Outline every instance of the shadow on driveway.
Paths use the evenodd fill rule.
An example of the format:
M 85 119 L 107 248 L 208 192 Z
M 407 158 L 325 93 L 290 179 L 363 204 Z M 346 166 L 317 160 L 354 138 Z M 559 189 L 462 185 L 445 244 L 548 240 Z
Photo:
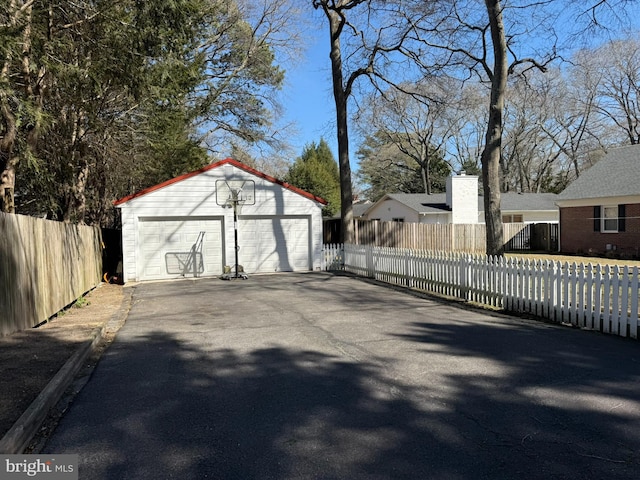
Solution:
M 368 361 L 312 348 L 276 347 L 220 348 L 215 344 L 188 342 L 181 336 L 156 327 L 144 335 L 125 337 L 115 344 L 47 448 L 49 452 L 81 454 L 81 479 L 159 478 L 272 479 L 560 479 L 635 478 L 640 464 L 640 381 L 638 344 L 620 339 L 517 321 L 513 324 L 394 292 L 361 282 L 318 275 L 293 286 L 267 282 L 244 289 L 249 298 L 253 287 L 262 295 L 270 288 L 278 295 L 308 294 L 310 305 L 321 301 L 321 289 L 337 289 L 333 304 L 366 297 L 369 317 L 387 308 L 408 309 L 417 303 L 438 312 L 439 319 L 394 320 L 400 333 L 386 333 L 380 343 L 358 344 L 371 352 Z M 390 349 L 403 350 L 411 372 L 387 357 Z M 194 327 L 208 322 L 196 316 L 190 319 Z

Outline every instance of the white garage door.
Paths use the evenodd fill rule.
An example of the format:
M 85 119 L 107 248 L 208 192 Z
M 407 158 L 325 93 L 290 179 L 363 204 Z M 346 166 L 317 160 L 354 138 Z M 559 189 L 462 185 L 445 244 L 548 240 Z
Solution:
M 247 273 L 287 271 L 306 271 L 311 269 L 310 245 L 310 217 L 275 217 L 263 218 L 240 217 L 239 222 L 239 264 L 243 266 Z
M 183 219 L 175 218 L 158 219 L 141 219 L 139 223 L 138 250 L 138 276 L 140 280 L 164 279 L 184 277 L 205 276 L 221 275 L 223 262 L 222 220 L 209 218 L 200 219 L 194 218 Z

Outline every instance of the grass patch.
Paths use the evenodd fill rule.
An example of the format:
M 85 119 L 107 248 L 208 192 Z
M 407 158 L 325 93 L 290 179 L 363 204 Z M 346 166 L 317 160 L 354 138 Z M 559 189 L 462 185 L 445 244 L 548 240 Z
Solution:
M 613 266 L 616 265 L 621 266 L 636 267 L 640 267 L 640 260 L 626 260 L 597 257 L 567 255 L 548 253 L 536 253 L 518 252 L 505 254 L 505 257 L 510 258 L 520 258 L 534 260 L 549 260 L 564 263 L 589 264 L 606 266 L 605 265 Z
M 81 297 L 80 297 L 74 302 L 73 307 L 76 308 L 82 308 L 87 306 L 91 304 L 90 303 L 87 299 L 87 298 L 83 296 Z

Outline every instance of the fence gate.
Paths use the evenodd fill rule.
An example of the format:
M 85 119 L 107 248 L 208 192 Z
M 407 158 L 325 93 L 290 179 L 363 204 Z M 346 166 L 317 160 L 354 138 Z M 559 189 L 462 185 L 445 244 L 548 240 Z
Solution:
M 527 224 L 519 232 L 512 236 L 505 245 L 505 251 L 509 252 L 518 251 L 558 252 L 558 239 L 559 225 L 548 223 L 537 223 L 535 224 Z
M 535 251 L 556 252 L 558 249 L 558 224 L 543 223 L 531 224 L 530 236 L 531 250 Z

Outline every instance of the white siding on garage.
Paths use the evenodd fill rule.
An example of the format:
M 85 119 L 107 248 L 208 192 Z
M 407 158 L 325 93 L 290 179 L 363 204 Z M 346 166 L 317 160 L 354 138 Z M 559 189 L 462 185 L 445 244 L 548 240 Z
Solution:
M 139 280 L 151 280 L 177 278 L 186 276 L 193 277 L 215 276 L 222 273 L 222 256 L 223 252 L 222 225 L 222 218 L 174 218 L 170 217 L 160 218 L 141 218 L 139 222 L 138 251 L 139 271 Z
M 218 204 L 216 200 L 217 180 L 245 180 L 255 187 L 255 203 L 244 205 L 240 214 L 239 228 L 243 228 L 243 218 L 254 221 L 246 224 L 247 235 L 240 234 L 240 263 L 249 272 L 265 272 L 320 269 L 322 260 L 322 229 L 321 204 L 269 178 L 244 169 L 236 161 L 222 161 L 212 167 L 155 187 L 116 205 L 121 211 L 123 234 L 123 264 L 125 281 L 180 277 L 175 271 L 175 264 L 180 256 L 166 254 L 189 252 L 200 231 L 206 231 L 204 242 L 204 276 L 221 274 L 224 265 L 235 265 L 233 209 Z M 184 276 L 192 277 L 193 272 Z
M 307 271 L 312 269 L 310 247 L 310 230 L 311 224 L 310 217 L 239 217 L 239 262 L 247 273 L 262 273 L 284 271 Z

